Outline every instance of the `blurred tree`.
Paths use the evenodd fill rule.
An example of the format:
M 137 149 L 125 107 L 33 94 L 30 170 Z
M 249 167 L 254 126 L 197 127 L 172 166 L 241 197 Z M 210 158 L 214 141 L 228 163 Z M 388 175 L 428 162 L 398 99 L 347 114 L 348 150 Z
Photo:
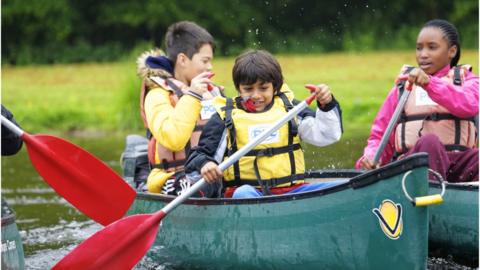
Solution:
M 195 21 L 210 31 L 217 41 L 219 55 L 235 55 L 246 48 L 264 48 L 276 53 L 304 53 L 343 50 L 360 51 L 382 49 L 409 49 L 421 26 L 427 21 L 434 18 L 447 19 L 456 25 L 461 35 L 462 46 L 468 48 L 478 48 L 478 0 L 453 1 L 449 0 L 397 0 L 393 1 L 375 0 L 314 1 L 308 0 L 233 0 L 227 1 L 205 0 L 201 1 L 183 0 L 105 0 L 101 1 L 87 0 L 10 0 L 2 2 L 2 63 L 18 64 L 93 61 L 111 61 L 127 57 L 138 50 L 153 46 L 163 47 L 163 37 L 168 26 L 176 21 L 187 20 Z

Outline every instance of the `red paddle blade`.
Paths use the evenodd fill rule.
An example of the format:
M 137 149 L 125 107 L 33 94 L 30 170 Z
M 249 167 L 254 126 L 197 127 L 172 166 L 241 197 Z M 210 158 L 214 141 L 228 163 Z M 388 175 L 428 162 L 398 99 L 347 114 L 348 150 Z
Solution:
M 103 225 L 107 225 L 123 217 L 135 199 L 136 193 L 129 185 L 110 168 L 97 158 L 81 148 L 71 143 L 60 138 L 48 135 L 30 135 L 25 133 L 21 136 L 26 143 L 30 159 L 32 163 L 38 172 L 43 178 L 55 191 L 83 213 L 97 222 Z
M 165 216 L 164 212 L 160 211 L 154 214 L 143 214 L 130 216 L 115 222 L 111 224 L 84 241 L 51 269 L 109 269 L 115 270 L 122 269 L 130 269 L 137 264 L 149 249 L 155 240 L 159 227 L 160 220 Z

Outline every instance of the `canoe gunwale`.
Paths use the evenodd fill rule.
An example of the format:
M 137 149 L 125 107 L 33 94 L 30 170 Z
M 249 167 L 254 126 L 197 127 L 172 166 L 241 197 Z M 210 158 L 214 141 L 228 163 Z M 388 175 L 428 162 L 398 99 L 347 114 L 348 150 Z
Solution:
M 3 226 L 7 226 L 11 224 L 15 223 L 15 219 L 16 217 L 14 213 L 10 213 L 6 215 L 1 217 L 1 224 L 2 228 Z
M 254 204 L 279 202 L 303 199 L 320 196 L 345 190 L 350 188 L 355 189 L 359 189 L 368 186 L 377 182 L 413 169 L 424 166 L 428 167 L 428 155 L 424 153 L 417 153 L 395 162 L 374 170 L 365 171 L 359 170 L 319 170 L 307 172 L 308 178 L 323 177 L 330 177 L 334 176 L 338 177 L 353 176 L 349 181 L 343 184 L 320 190 L 310 191 L 300 193 L 279 195 L 267 196 L 255 198 L 236 199 L 228 198 L 190 198 L 182 204 L 205 205 L 217 205 L 240 204 Z M 137 192 L 137 199 L 166 202 L 167 203 L 173 200 L 175 196 L 142 192 Z
M 453 189 L 464 190 L 477 191 L 478 193 L 479 187 L 478 182 L 474 182 L 470 183 L 466 182 L 459 183 L 451 182 L 445 182 L 447 190 L 448 189 Z M 430 187 L 441 188 L 441 184 L 437 182 L 429 182 L 429 185 Z

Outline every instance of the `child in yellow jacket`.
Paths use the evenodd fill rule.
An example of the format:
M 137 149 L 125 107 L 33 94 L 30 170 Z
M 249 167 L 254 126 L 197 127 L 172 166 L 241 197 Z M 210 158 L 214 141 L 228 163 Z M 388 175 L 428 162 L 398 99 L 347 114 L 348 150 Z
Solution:
M 177 177 L 183 174 L 183 167 L 189 150 L 198 143 L 198 139 L 204 124 L 210 118 L 212 109 L 211 99 L 222 91 L 211 83 L 213 51 L 215 47 L 213 38 L 205 29 L 192 22 L 182 21 L 169 26 L 165 37 L 166 55 L 160 50 L 149 51 L 141 55 L 137 62 L 139 75 L 143 78 L 141 100 L 141 112 L 147 132 L 147 136 L 150 140 L 148 148 L 149 159 L 151 170 L 147 180 L 147 188 L 149 192 L 170 194 L 174 194 L 174 184 Z

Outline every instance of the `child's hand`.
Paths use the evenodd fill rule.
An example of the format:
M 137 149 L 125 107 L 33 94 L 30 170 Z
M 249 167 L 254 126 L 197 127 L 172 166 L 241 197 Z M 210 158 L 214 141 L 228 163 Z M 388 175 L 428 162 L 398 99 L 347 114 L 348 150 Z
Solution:
M 426 86 L 429 82 L 430 80 L 430 78 L 422 69 L 418 68 L 414 68 L 409 72 L 408 77 L 407 79 L 410 84 L 414 84 L 418 85 L 422 87 Z
M 209 161 L 201 168 L 201 172 L 200 172 L 202 176 L 207 183 L 215 183 L 216 181 L 220 181 L 223 176 L 223 174 L 216 163 L 211 161 Z
M 316 85 L 310 84 L 306 84 L 305 87 L 311 90 L 312 93 L 315 93 L 316 97 L 316 99 L 320 105 L 322 107 L 323 107 L 332 101 L 332 96 L 329 85 L 324 84 Z
M 363 157 L 360 163 L 362 168 L 368 170 L 375 169 L 380 167 L 380 162 L 376 164 L 373 161 L 366 157 Z
M 190 90 L 195 93 L 202 97 L 203 93 L 208 92 L 209 87 L 211 87 L 211 83 L 212 83 L 210 79 L 213 75 L 213 73 L 208 71 L 209 72 L 203 72 L 198 75 L 191 80 L 190 86 Z

